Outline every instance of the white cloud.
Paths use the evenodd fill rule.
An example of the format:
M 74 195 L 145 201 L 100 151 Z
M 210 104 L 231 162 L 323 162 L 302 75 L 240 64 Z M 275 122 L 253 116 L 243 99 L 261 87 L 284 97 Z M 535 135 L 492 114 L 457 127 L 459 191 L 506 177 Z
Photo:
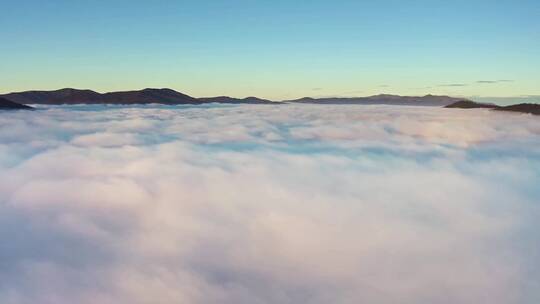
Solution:
M 0 113 L 0 269 L 0 303 L 532 303 L 540 298 L 540 239 L 537 235 L 540 195 L 540 121 L 534 116 L 476 110 L 454 110 L 416 107 L 283 105 L 275 106 L 157 107 L 52 108 L 31 112 Z

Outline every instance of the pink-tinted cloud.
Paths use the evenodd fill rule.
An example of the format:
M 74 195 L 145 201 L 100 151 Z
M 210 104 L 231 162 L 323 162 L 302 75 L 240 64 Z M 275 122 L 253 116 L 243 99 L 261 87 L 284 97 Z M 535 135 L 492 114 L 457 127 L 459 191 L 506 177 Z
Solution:
M 534 303 L 540 296 L 540 264 L 538 231 L 540 166 L 540 121 L 534 116 L 486 111 L 384 106 L 325 106 L 311 105 L 124 108 L 90 111 L 58 107 L 27 113 L 0 113 L 0 278 L 0 303 L 389 303 Z

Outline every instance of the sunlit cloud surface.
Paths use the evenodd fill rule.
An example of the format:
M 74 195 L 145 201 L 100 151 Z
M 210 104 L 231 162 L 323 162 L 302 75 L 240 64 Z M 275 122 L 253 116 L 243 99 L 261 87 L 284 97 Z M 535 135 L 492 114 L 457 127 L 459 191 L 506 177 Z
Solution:
M 540 303 L 540 120 L 534 116 L 492 111 L 383 106 L 247 105 L 237 106 L 165 107 L 134 107 L 92 106 L 43 108 L 37 111 L 0 113 L 0 303 L 83 303 L 449 303 Z

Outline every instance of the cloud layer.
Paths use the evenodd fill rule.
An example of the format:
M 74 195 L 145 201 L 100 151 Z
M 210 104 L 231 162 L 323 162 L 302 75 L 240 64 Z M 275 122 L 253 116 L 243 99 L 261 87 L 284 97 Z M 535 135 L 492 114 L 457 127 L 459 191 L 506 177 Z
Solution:
M 0 113 L 0 303 L 31 303 L 445 303 L 537 303 L 540 299 L 540 223 L 540 120 L 533 116 L 489 111 L 385 106 L 249 105 L 243 106 L 145 107 L 86 106 L 45 108 L 32 112 Z

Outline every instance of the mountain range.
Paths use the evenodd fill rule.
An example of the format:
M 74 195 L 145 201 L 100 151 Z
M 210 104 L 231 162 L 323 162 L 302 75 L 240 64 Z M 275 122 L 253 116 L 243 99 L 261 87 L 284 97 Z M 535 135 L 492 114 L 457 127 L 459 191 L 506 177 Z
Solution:
M 388 105 L 429 106 L 469 109 L 474 108 L 489 108 L 499 111 L 510 111 L 540 115 L 540 105 L 523 103 L 509 106 L 498 106 L 493 104 L 479 103 L 465 99 L 446 96 L 429 95 L 421 96 L 404 96 L 383 94 L 366 97 L 331 97 L 315 98 L 307 97 L 279 102 L 255 97 L 237 98 L 225 96 L 197 98 L 167 88 L 161 89 L 148 88 L 140 90 L 100 93 L 89 90 L 67 88 L 53 91 L 28 91 L 11 93 L 0 95 L 0 109 L 32 109 L 28 104 L 57 105 L 90 104 L 117 104 L 121 105 L 140 104 L 158 104 L 171 105 L 217 103 L 232 104 L 279 104 L 284 103 L 340 105 L 354 104 L 365 105 L 383 104 Z
M 12 101 L 23 104 L 43 104 L 50 105 L 73 104 L 147 104 L 152 103 L 173 105 L 174 104 L 201 104 L 203 101 L 170 89 L 147 89 L 132 91 L 127 91 L 104 93 L 100 93 L 90 90 L 84 90 L 67 88 L 53 91 L 28 91 L 5 94 L 1 96 Z
M 373 104 L 398 105 L 436 106 L 444 106 L 464 100 L 463 98 L 458 98 L 446 96 L 429 95 L 421 96 L 404 96 L 385 94 L 376 95 L 367 97 L 332 97 L 316 98 L 306 97 L 299 99 L 286 101 L 286 102 L 320 104 L 362 104 L 366 105 Z
M 141 90 L 104 93 L 100 93 L 90 90 L 86 90 L 67 88 L 53 91 L 28 91 L 5 94 L 0 96 L 15 102 L 22 104 L 43 104 L 50 105 L 73 104 L 148 104 L 152 103 L 172 105 L 183 104 L 223 103 L 232 104 L 274 104 L 279 102 L 253 97 L 249 97 L 241 99 L 225 96 L 213 97 L 195 98 L 171 89 L 159 89 L 149 88 Z M 290 103 L 335 104 L 373 104 L 406 105 L 445 106 L 464 99 L 445 96 L 425 95 L 427 96 L 403 96 L 382 94 L 368 97 L 338 98 L 337 97 L 317 98 L 306 97 L 301 99 L 282 101 Z

